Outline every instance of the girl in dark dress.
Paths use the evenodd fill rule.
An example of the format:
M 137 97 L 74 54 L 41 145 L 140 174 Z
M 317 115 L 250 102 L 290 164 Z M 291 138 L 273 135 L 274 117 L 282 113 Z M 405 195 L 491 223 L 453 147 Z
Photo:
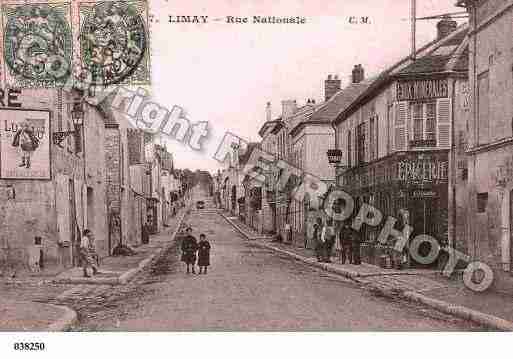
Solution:
M 199 275 L 200 274 L 202 274 L 202 268 L 205 275 L 207 272 L 207 268 L 210 264 L 210 251 L 211 247 L 209 242 L 206 239 L 206 237 L 204 233 L 200 234 L 200 240 L 198 246 L 198 265 L 200 269 Z
M 188 227 L 186 231 L 186 235 L 182 242 L 181 248 L 182 250 L 182 261 L 187 264 L 187 273 L 190 273 L 190 267 L 192 264 L 192 273 L 195 273 L 196 253 L 198 249 L 197 239 L 192 235 L 192 228 Z

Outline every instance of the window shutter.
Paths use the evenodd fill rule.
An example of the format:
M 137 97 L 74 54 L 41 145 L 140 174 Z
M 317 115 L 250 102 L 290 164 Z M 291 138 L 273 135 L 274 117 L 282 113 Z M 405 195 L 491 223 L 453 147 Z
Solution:
M 394 133 L 394 145 L 395 151 L 403 151 L 407 150 L 407 132 L 408 110 L 408 102 L 403 101 L 395 104 Z
M 451 108 L 451 99 L 444 98 L 437 100 L 437 146 L 440 148 L 450 148 L 451 146 Z
M 364 126 L 365 135 L 365 139 L 364 148 L 365 148 L 364 161 L 368 163 L 371 159 L 370 147 L 370 141 L 372 140 L 370 136 L 370 119 L 367 119 Z
M 358 125 L 356 124 L 352 127 L 354 128 L 353 139 L 353 166 L 358 166 L 358 164 L 356 161 L 358 157 L 357 155 L 358 151 Z

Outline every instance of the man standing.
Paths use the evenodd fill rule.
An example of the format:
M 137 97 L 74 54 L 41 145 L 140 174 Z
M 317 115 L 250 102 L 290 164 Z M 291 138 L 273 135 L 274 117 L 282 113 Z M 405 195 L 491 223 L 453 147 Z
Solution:
M 325 248 L 324 254 L 325 256 L 324 261 L 328 263 L 331 263 L 331 256 L 335 239 L 335 231 L 333 225 L 333 221 L 331 218 L 327 220 L 326 225 L 323 229 L 322 235 L 324 243 L 325 243 Z
M 340 231 L 339 239 L 341 246 L 341 264 L 345 264 L 347 258 L 348 263 L 353 265 L 352 244 L 352 231 L 348 223 L 344 222 Z
M 352 233 L 352 254 L 353 264 L 358 265 L 362 264 L 361 263 L 361 252 L 360 254 L 362 238 L 361 237 L 361 233 L 350 227 L 350 229 Z
M 324 244 L 322 236 L 323 225 L 322 218 L 318 217 L 315 224 L 314 223 L 313 240 L 315 251 L 315 252 L 318 262 L 322 262 L 324 258 L 323 257 Z

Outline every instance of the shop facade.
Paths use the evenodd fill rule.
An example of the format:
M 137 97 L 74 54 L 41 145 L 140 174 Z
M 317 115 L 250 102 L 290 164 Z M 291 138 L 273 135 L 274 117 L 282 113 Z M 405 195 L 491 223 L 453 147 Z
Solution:
M 398 220 L 397 228 L 401 227 L 408 223 L 413 229 L 410 239 L 420 234 L 427 234 L 432 236 L 441 244 L 446 243 L 448 239 L 448 185 L 449 163 L 447 150 L 417 153 L 407 152 L 393 154 L 381 160 L 359 167 L 352 168 L 344 173 L 342 183 L 343 188 L 354 197 L 357 212 L 363 203 L 371 204 L 381 212 L 384 218 L 392 217 Z M 377 263 L 379 255 L 387 254 L 392 255 L 393 242 L 377 250 L 377 238 L 381 227 L 374 228 L 364 227 L 362 233 L 363 242 L 363 256 L 366 262 Z M 410 258 L 410 265 L 414 267 L 423 266 Z
M 468 58 L 467 25 L 456 27 L 456 23 L 446 22 L 446 26 L 452 30 L 445 33 L 439 33 L 438 39 L 417 51 L 414 61 L 409 56 L 379 75 L 369 86 L 334 122 L 336 133 L 336 147 L 343 151 L 342 170 L 337 171 L 337 186 L 345 190 L 354 198 L 357 209 L 363 203 L 368 203 L 381 211 L 384 217 L 391 216 L 397 219 L 394 229 L 402 230 L 406 224 L 414 229 L 409 240 L 420 234 L 433 236 L 440 245 L 448 245 L 454 248 L 458 247 L 457 243 L 466 241 L 456 232 L 462 227 L 457 215 L 458 209 L 464 207 L 466 188 L 465 156 L 466 124 L 468 113 Z M 373 227 L 363 225 L 362 230 L 362 260 L 376 264 L 383 253 L 392 256 L 393 241 L 383 245 L 376 242 L 381 226 Z M 405 253 L 402 260 L 408 256 L 406 265 L 414 267 L 425 267 Z M 428 244 L 426 248 L 420 248 L 422 254 L 430 249 Z M 438 260 L 427 266 L 436 267 Z

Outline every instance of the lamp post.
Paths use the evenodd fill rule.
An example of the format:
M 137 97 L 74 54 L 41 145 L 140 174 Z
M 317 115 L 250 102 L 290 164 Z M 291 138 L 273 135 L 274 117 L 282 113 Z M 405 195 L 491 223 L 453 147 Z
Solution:
M 52 140 L 54 144 L 62 148 L 62 141 L 70 135 L 74 135 L 77 139 L 80 134 L 81 129 L 83 125 L 84 117 L 85 113 L 84 111 L 82 99 L 76 99 L 72 104 L 72 109 L 70 112 L 74 128 L 73 130 L 67 131 L 57 131 L 53 132 L 52 136 Z
M 337 148 L 333 149 L 329 149 L 327 152 L 328 162 L 332 165 L 334 166 L 335 174 L 335 188 L 339 187 L 338 184 L 338 169 L 345 169 L 345 166 L 340 165 L 342 160 L 343 154 L 342 150 Z M 339 210 L 339 205 L 338 203 L 336 204 L 337 210 Z
M 334 166 L 335 172 L 335 186 L 338 186 L 338 169 L 343 170 L 347 167 L 345 166 L 341 166 L 342 156 L 343 158 L 343 153 L 341 149 L 335 148 L 337 149 L 329 149 L 327 152 L 328 162 L 332 165 Z

